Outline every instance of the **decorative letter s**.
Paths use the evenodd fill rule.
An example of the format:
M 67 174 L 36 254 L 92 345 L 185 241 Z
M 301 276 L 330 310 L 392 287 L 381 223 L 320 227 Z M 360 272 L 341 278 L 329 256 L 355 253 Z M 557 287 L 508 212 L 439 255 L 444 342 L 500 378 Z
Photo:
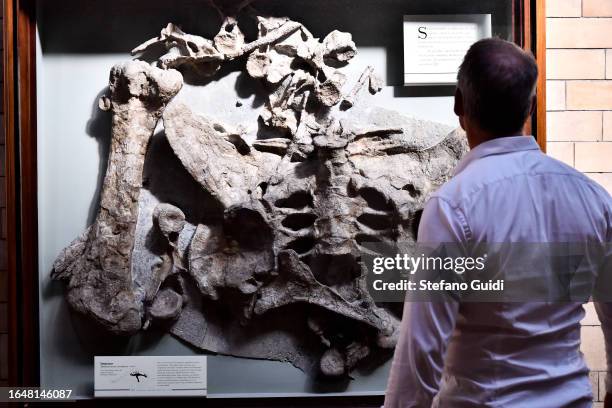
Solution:
M 426 30 L 426 27 L 422 26 L 420 27 L 418 27 L 418 38 L 421 39 L 425 39 L 429 36 L 428 35 L 425 30 Z

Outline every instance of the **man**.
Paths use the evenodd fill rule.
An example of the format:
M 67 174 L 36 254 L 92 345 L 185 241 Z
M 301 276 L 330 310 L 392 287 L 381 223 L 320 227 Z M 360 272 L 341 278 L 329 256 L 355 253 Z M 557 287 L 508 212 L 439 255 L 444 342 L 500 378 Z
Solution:
M 612 239 L 612 200 L 605 190 L 582 174 L 542 153 L 533 137 L 524 134 L 524 126 L 534 108 L 537 66 L 532 56 L 515 45 L 499 39 L 488 39 L 477 42 L 470 48 L 460 69 L 455 100 L 455 111 L 466 134 L 471 150 L 458 165 L 453 178 L 434 194 L 425 207 L 418 234 L 418 241 L 426 243 L 535 243 L 594 242 L 607 249 Z M 587 367 L 579 350 L 580 323 L 585 313 L 580 303 L 531 302 L 468 303 L 456 298 L 445 302 L 406 302 L 399 341 L 396 348 L 384 408 L 430 407 L 591 407 L 592 399 Z M 597 305 L 608 344 L 612 344 L 612 307 L 602 303 Z M 605 251 L 598 269 L 612 274 L 612 255 Z M 612 380 L 607 390 L 612 391 Z

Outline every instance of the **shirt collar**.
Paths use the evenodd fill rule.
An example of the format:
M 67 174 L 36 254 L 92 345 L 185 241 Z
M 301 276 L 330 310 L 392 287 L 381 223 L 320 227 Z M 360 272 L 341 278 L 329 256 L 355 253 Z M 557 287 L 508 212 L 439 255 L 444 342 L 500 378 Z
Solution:
M 532 136 L 513 136 L 511 137 L 501 137 L 486 141 L 480 144 L 468 152 L 459 162 L 455 170 L 454 175 L 456 175 L 462 171 L 471 163 L 479 159 L 487 156 L 510 153 L 522 151 L 536 150 L 540 149 L 535 138 Z

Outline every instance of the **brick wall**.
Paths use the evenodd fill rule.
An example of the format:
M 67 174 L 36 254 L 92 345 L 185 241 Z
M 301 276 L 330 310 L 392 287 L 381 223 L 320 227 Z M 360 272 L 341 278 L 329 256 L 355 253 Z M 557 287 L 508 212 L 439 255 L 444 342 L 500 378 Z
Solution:
M 612 0 L 547 0 L 547 144 L 548 153 L 587 174 L 612 192 Z M 590 377 L 596 401 L 602 401 L 605 394 L 603 386 L 605 363 L 604 343 L 599 322 L 592 306 L 588 304 L 586 317 L 582 323 L 582 349 L 591 370 Z

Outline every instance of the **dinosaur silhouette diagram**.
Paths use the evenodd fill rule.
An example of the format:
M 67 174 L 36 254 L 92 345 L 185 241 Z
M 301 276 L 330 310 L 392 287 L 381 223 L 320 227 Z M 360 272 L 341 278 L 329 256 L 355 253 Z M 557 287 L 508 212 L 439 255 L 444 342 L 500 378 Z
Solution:
M 147 378 L 147 375 L 138 371 L 134 371 L 130 373 L 130 376 L 132 376 L 136 378 L 139 383 L 140 381 L 140 377 L 144 377 Z

